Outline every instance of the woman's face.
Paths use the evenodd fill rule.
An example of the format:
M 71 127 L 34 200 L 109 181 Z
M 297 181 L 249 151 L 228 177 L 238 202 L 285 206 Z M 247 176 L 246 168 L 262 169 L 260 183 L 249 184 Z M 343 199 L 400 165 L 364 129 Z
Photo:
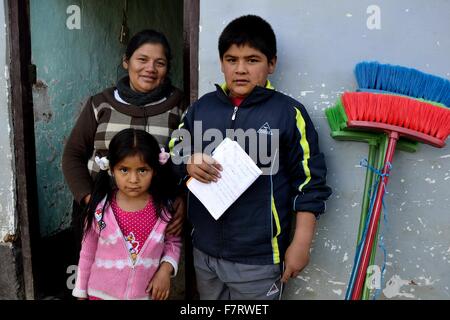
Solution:
M 164 80 L 168 72 L 167 68 L 168 62 L 164 52 L 164 47 L 160 44 L 156 44 L 146 43 L 137 49 L 127 61 L 126 57 L 123 61 L 123 66 L 128 72 L 130 80 L 130 87 L 137 92 L 148 93 L 160 85 Z

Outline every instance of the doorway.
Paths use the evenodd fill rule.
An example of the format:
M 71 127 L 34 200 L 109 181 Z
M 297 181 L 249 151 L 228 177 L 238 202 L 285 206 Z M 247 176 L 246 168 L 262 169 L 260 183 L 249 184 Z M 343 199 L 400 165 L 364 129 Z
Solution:
M 61 170 L 61 157 L 65 142 L 85 102 L 89 96 L 114 85 L 121 75 L 121 58 L 126 46 L 126 36 L 121 42 L 121 31 L 129 29 L 128 37 L 143 28 L 154 28 L 166 34 L 171 45 L 173 54 L 171 76 L 173 85 L 183 89 L 188 103 L 196 96 L 197 89 L 196 70 L 196 58 L 198 50 L 198 1 L 168 0 L 164 1 L 152 0 L 99 0 L 93 1 L 75 0 L 21 0 L 29 20 L 29 43 L 22 41 L 21 47 L 29 45 L 31 57 L 20 62 L 23 66 L 35 65 L 36 77 L 27 80 L 31 85 L 32 100 L 28 105 L 33 110 L 34 120 L 27 123 L 27 130 L 32 130 L 35 153 L 35 177 L 29 177 L 28 186 L 36 196 L 33 211 L 39 213 L 29 225 L 33 235 L 30 240 L 33 251 L 32 258 L 36 298 L 70 299 L 76 267 L 71 259 L 75 253 L 70 249 L 75 247 L 70 228 L 72 209 L 72 197 L 64 181 Z M 180 269 L 173 299 L 181 299 L 185 297 L 184 269 Z

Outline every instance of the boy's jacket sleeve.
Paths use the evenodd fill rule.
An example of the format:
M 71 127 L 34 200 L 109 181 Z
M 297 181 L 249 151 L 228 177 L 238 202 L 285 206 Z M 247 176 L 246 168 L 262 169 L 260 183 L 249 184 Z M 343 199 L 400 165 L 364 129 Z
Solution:
M 286 147 L 288 166 L 291 179 L 292 196 L 293 194 L 292 203 L 293 211 L 297 212 L 304 211 L 315 213 L 316 217 L 325 211 L 325 202 L 331 194 L 331 188 L 326 185 L 326 177 L 327 171 L 324 154 L 320 152 L 318 141 L 318 136 L 313 124 L 303 105 L 294 108 L 287 125 Z

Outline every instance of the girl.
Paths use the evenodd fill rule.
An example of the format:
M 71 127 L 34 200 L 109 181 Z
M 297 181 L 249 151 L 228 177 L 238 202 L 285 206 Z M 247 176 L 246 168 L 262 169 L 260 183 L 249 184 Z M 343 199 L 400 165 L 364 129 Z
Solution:
M 168 298 L 170 291 L 170 278 L 177 273 L 181 242 L 180 237 L 164 235 L 173 210 L 169 199 L 173 197 L 174 184 L 170 169 L 163 164 L 168 160 L 168 154 L 161 150 L 155 138 L 144 130 L 126 129 L 114 136 L 109 146 L 108 157 L 95 158 L 101 170 L 96 179 L 90 201 L 83 215 L 84 234 L 78 267 L 76 283 L 72 295 L 82 299 L 145 299 L 164 300 Z

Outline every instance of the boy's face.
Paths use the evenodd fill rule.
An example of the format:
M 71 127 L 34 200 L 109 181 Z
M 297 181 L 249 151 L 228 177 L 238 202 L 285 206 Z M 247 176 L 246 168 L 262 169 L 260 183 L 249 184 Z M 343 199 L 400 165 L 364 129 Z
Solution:
M 247 45 L 239 46 L 233 44 L 224 54 L 221 60 L 221 69 L 224 74 L 226 84 L 230 92 L 230 96 L 238 98 L 244 98 L 248 96 L 256 85 L 265 87 L 268 75 L 274 73 L 276 62 L 276 58 L 272 58 L 269 62 L 266 56 L 260 51 Z

